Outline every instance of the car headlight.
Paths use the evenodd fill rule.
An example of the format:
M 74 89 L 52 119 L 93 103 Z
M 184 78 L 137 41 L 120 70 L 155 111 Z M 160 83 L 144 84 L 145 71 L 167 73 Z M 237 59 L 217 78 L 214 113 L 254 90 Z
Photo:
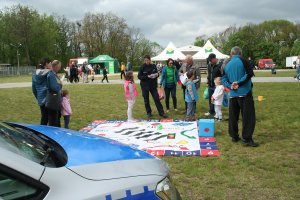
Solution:
M 173 184 L 170 178 L 167 176 L 161 181 L 157 184 L 156 189 L 156 194 L 161 198 L 159 199 L 166 200 L 177 200 L 181 199 L 179 194 L 177 190 Z

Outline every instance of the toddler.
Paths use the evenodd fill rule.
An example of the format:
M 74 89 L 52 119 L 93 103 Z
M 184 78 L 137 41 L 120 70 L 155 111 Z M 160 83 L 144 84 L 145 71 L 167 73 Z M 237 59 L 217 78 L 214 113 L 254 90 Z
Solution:
M 70 129 L 69 128 L 70 117 L 72 113 L 72 112 L 70 104 L 69 95 L 69 94 L 68 90 L 62 90 L 62 96 L 61 113 L 62 117 L 63 115 L 64 121 L 64 128 Z
M 128 122 L 134 122 L 138 121 L 134 119 L 132 115 L 133 106 L 134 106 L 136 99 L 136 98 L 138 94 L 134 80 L 133 76 L 133 72 L 131 71 L 127 71 L 125 75 L 125 80 L 124 85 L 125 97 L 128 103 L 128 108 L 127 112 Z
M 221 77 L 216 77 L 214 80 L 214 82 L 216 86 L 216 88 L 211 98 L 212 103 L 213 101 L 215 112 L 215 117 L 216 121 L 221 122 L 222 120 L 222 111 L 221 111 L 224 95 L 224 87 L 221 83 Z

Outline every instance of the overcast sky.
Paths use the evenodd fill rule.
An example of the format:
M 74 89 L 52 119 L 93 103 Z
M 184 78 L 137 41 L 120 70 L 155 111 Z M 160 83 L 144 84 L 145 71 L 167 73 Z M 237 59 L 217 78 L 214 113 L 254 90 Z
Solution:
M 0 0 L 0 9 L 18 4 L 25 5 L 37 10 L 41 13 L 64 15 L 71 21 L 81 20 L 86 12 L 108 12 L 110 11 L 120 17 L 124 18 L 129 26 L 140 28 L 141 32 L 149 39 L 158 43 L 163 46 L 167 45 L 170 40 L 178 47 L 193 44 L 197 36 L 205 34 L 209 36 L 222 31 L 231 25 L 244 25 L 248 23 L 259 23 L 266 20 L 279 19 L 284 19 L 299 23 L 300 21 L 300 8 L 299 0 Z

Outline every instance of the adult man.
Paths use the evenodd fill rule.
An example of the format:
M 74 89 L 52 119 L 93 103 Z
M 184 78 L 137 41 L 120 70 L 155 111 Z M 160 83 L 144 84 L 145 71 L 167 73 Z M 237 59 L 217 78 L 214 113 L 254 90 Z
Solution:
M 209 105 L 209 110 L 206 114 L 205 112 L 205 116 L 207 116 L 211 115 L 215 113 L 214 106 L 211 101 L 211 96 L 212 96 L 214 92 L 216 87 L 214 81 L 214 80 L 216 77 L 220 77 L 222 76 L 221 71 L 221 66 L 217 64 L 218 60 L 216 57 L 217 56 L 213 53 L 210 53 L 207 59 L 208 63 L 207 83 L 208 91 L 209 97 L 208 95 Z
M 241 57 L 242 55 L 242 51 L 238 46 L 231 48 L 231 59 L 225 67 L 224 72 L 222 79 L 223 86 L 230 88 L 229 118 L 229 134 L 231 137 L 233 142 L 237 142 L 241 139 L 238 133 L 238 126 L 239 114 L 241 110 L 243 126 L 242 131 L 242 135 L 243 141 L 245 145 L 257 148 L 258 144 L 254 142 L 252 138 L 255 127 L 256 118 L 255 117 L 255 111 L 253 98 L 252 93 L 252 83 L 251 78 L 253 75 L 253 71 L 249 65 L 249 63 Z
M 186 74 L 184 73 L 191 71 L 189 70 L 193 70 L 194 72 L 194 78 L 193 80 L 195 84 L 197 90 L 197 92 L 200 87 L 201 80 L 201 76 L 200 67 L 194 64 L 193 59 L 194 58 L 190 55 L 186 55 L 185 62 L 186 63 L 183 63 L 179 70 L 180 74 L 181 75 Z M 182 84 L 183 93 L 183 97 L 185 100 L 185 90 L 186 88 L 184 84 Z M 187 104 L 185 101 L 185 111 L 187 108 Z
M 120 66 L 121 70 L 121 74 L 120 75 L 122 80 L 122 78 L 123 74 L 125 77 L 125 65 L 122 61 L 121 63 L 121 68 Z
M 159 114 L 161 117 L 165 118 L 167 117 L 165 113 L 162 105 L 160 101 L 157 89 L 157 81 L 158 73 L 157 69 L 155 65 L 151 63 L 150 56 L 145 54 L 144 59 L 144 63 L 140 68 L 139 72 L 138 73 L 138 79 L 140 79 L 140 83 L 144 100 L 144 102 L 148 118 L 152 118 L 152 110 L 150 106 L 149 97 L 149 92 L 150 92 L 152 96 Z

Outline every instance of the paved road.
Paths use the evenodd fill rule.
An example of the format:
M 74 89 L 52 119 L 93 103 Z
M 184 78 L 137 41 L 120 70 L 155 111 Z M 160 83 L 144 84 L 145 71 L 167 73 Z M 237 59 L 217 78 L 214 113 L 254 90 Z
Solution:
M 254 82 L 295 82 L 295 79 L 291 77 L 253 77 L 252 80 Z M 7 88 L 18 88 L 27 87 L 31 87 L 31 82 L 20 82 L 18 83 L 4 83 L 0 84 L 0 89 Z M 123 84 L 123 81 L 121 80 L 110 80 L 109 83 L 103 82 L 105 83 L 101 83 L 101 81 L 99 80 L 97 80 L 93 82 L 85 83 L 80 82 L 79 84 L 116 84 Z M 66 85 L 71 83 L 64 82 L 65 86 Z M 137 80 L 136 83 L 139 83 L 139 80 Z

